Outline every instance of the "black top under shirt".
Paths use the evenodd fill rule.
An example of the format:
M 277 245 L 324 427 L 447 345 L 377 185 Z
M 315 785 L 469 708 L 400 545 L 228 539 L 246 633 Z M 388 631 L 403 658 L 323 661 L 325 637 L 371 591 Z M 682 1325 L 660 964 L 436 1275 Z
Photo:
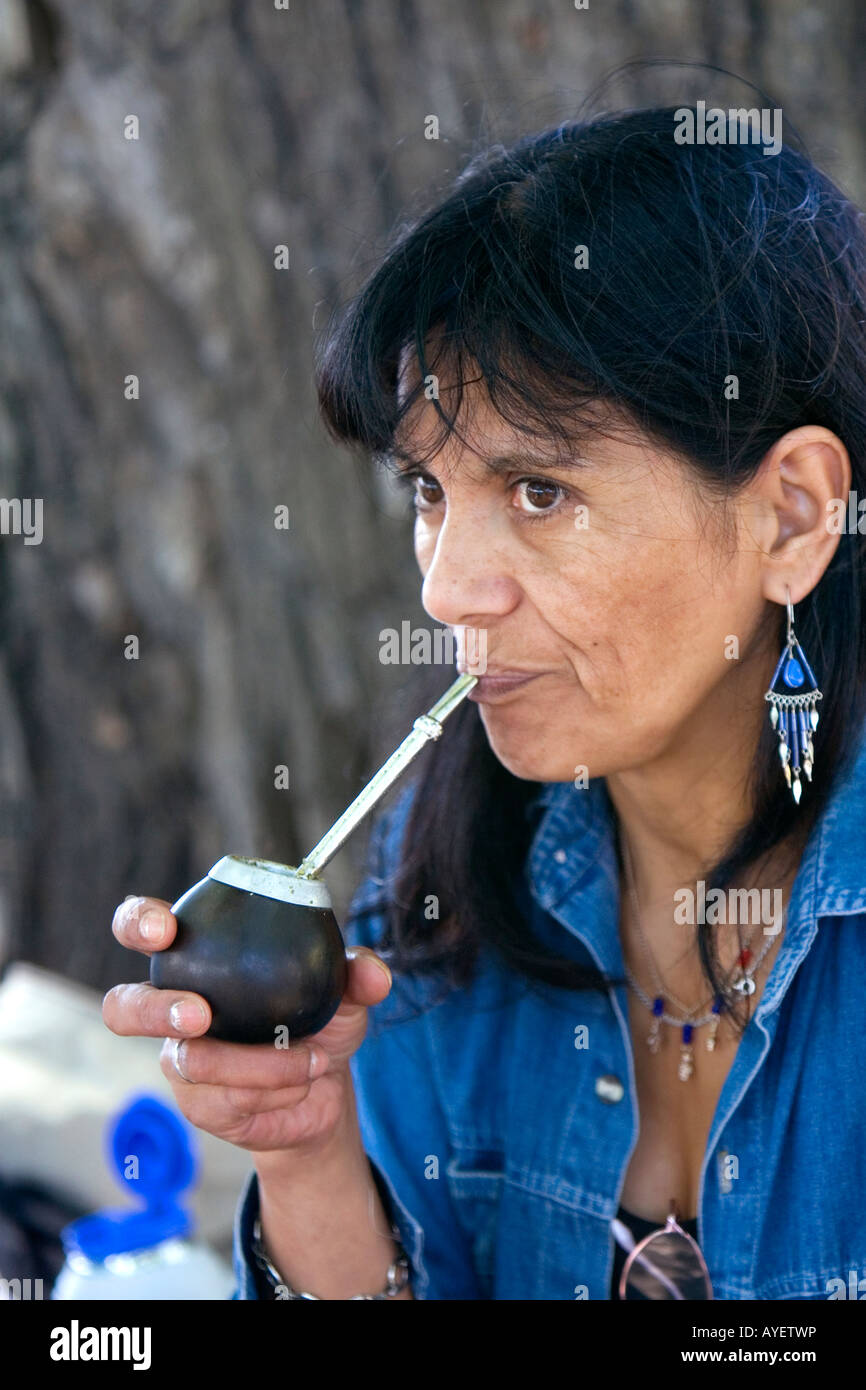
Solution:
M 664 1227 L 665 1222 L 649 1221 L 637 1216 L 620 1206 L 617 1212 L 617 1218 L 632 1232 L 636 1243 L 654 1231 Z M 618 1286 L 622 1271 L 628 1252 L 622 1249 L 618 1242 L 614 1241 L 615 1250 L 610 1295 L 610 1300 L 619 1301 Z M 680 1219 L 678 1224 L 697 1241 L 697 1218 L 688 1220 Z M 633 1297 L 629 1293 L 629 1300 Z M 636 1301 L 638 1296 L 634 1295 Z

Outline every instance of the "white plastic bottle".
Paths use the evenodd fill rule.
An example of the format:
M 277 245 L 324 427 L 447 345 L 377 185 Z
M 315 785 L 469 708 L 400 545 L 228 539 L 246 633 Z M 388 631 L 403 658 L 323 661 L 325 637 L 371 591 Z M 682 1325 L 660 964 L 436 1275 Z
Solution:
M 71 1222 L 61 1233 L 66 1259 L 52 1291 L 52 1300 L 230 1300 L 236 1283 L 231 1267 L 204 1243 L 190 1239 L 193 1220 L 177 1199 L 194 1181 L 197 1166 L 192 1144 L 193 1130 L 156 1096 L 136 1096 L 116 1119 L 108 1138 L 109 1160 L 121 1184 L 144 1201 L 140 1209 L 106 1209 Z

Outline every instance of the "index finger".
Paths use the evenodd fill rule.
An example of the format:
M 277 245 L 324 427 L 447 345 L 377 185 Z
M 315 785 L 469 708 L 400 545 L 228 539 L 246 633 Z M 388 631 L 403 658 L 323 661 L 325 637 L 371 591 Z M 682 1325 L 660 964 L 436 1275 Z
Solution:
M 123 946 L 148 954 L 168 947 L 174 940 L 176 933 L 176 920 L 170 910 L 170 905 L 166 900 L 130 895 L 116 909 L 112 922 L 112 932 Z

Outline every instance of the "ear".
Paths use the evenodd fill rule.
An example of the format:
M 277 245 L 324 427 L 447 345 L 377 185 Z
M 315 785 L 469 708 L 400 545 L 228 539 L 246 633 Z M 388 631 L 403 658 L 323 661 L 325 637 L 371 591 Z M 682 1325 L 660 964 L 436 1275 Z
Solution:
M 846 506 L 852 475 L 849 453 L 837 435 L 822 426 L 806 425 L 788 432 L 768 451 L 752 484 L 746 490 L 757 507 L 756 539 L 763 554 L 763 594 L 768 600 L 785 605 L 787 587 L 793 604 L 800 602 L 818 583 L 839 545 L 839 529 L 830 526 L 831 514 Z

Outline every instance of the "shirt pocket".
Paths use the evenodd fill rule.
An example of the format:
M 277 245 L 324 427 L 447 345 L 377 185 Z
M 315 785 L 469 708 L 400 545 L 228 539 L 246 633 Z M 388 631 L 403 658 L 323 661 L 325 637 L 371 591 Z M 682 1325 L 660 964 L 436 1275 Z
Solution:
M 483 1299 L 493 1300 L 495 1296 L 497 1237 L 505 1177 L 504 1154 L 494 1148 L 457 1149 L 447 1163 L 446 1175 L 455 1211 L 472 1249 L 474 1265 Z

